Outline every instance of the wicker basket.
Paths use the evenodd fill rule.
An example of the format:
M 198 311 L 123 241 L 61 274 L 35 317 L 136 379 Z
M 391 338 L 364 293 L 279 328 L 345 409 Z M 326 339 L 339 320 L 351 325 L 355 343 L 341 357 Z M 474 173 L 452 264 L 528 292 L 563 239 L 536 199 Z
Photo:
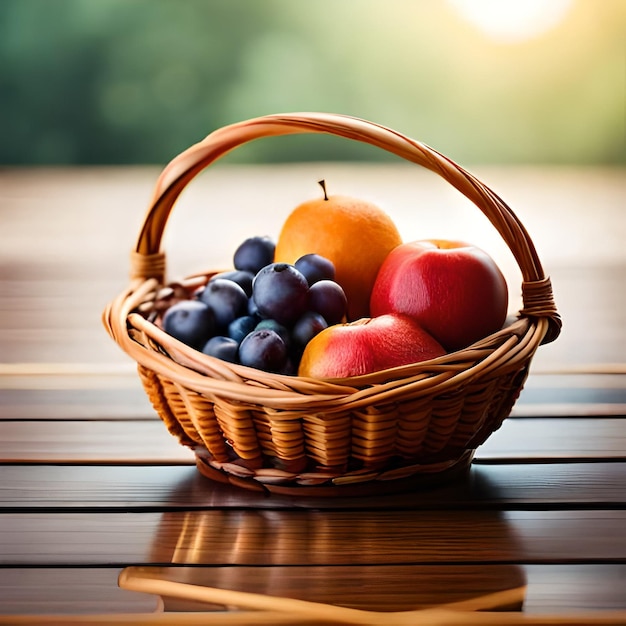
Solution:
M 530 362 L 538 346 L 559 336 L 561 322 L 554 304 L 550 280 L 546 278 L 530 237 L 508 206 L 492 191 L 458 165 L 427 146 L 380 125 L 347 116 L 315 113 L 264 116 L 221 128 L 173 159 L 160 175 L 133 254 L 130 286 L 106 307 L 103 317 L 107 330 L 120 347 L 138 363 L 139 376 L 154 407 L 170 431 L 180 442 L 194 450 L 200 471 L 211 478 L 252 489 L 299 495 L 370 494 L 395 491 L 456 476 L 468 468 L 475 449 L 499 428 L 512 409 L 527 376 Z M 521 269 L 523 306 L 514 323 L 465 349 L 431 360 L 355 378 L 329 381 L 273 374 L 207 357 L 172 338 L 138 312 L 155 303 L 156 295 L 165 282 L 165 255 L 159 248 L 170 211 L 182 190 L 203 169 L 238 146 L 255 139 L 296 133 L 325 133 L 370 144 L 438 173 L 482 210 L 506 242 Z

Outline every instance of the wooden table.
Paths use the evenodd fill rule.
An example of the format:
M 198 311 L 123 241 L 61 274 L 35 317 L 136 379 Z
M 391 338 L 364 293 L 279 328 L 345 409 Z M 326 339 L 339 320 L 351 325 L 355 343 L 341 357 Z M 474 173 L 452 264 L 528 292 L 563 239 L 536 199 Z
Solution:
M 152 411 L 128 359 L 107 336 L 98 319 L 105 304 L 126 285 L 127 259 L 159 168 L 95 168 L 89 169 L 6 169 L 0 172 L 0 445 L 0 623 L 112 623 L 183 623 L 198 619 L 198 611 L 213 611 L 204 623 L 280 623 L 276 613 L 223 613 L 225 607 L 124 589 L 117 582 L 122 569 L 135 565 L 154 578 L 376 611 L 407 610 L 454 602 L 525 585 L 522 604 L 509 607 L 526 617 L 547 614 L 580 618 L 590 613 L 626 623 L 626 300 L 624 287 L 626 182 L 623 169 L 483 168 L 474 172 L 509 201 L 530 231 L 552 280 L 565 327 L 559 340 L 539 350 L 527 385 L 511 417 L 477 452 L 469 475 L 452 484 L 401 495 L 335 499 L 271 497 L 213 483 L 198 475 L 191 452 L 176 443 Z M 515 303 L 517 274 L 507 252 L 476 209 L 432 175 L 405 164 L 365 165 L 313 164 L 286 166 L 241 166 L 225 163 L 202 175 L 184 194 L 170 223 L 166 241 L 171 275 L 227 265 L 236 243 L 248 234 L 274 234 L 294 204 L 317 193 L 315 181 L 324 176 L 334 191 L 370 197 L 389 210 L 407 238 L 462 236 L 488 248 L 505 269 Z

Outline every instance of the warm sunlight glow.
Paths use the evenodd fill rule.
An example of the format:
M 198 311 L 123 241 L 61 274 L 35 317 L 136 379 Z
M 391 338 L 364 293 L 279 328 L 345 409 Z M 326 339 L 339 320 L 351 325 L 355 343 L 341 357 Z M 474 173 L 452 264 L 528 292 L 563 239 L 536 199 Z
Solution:
M 564 17 L 571 6 L 573 0 L 448 0 L 460 15 L 493 39 L 506 42 L 516 42 L 532 38 L 545 32 L 558 24 Z

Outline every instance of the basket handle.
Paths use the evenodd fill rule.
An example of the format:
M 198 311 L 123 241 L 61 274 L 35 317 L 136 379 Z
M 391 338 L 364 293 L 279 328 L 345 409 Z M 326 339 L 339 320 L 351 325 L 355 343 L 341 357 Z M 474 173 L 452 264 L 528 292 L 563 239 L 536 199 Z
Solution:
M 163 283 L 165 275 L 165 255 L 160 249 L 163 233 L 170 213 L 180 193 L 193 178 L 209 165 L 240 145 L 264 137 L 305 133 L 326 133 L 373 145 L 426 168 L 439 175 L 469 199 L 482 211 L 499 233 L 511 251 L 521 271 L 523 279 L 522 288 L 523 309 L 519 312 L 522 316 L 548 319 L 549 323 L 544 343 L 554 340 L 560 332 L 561 320 L 555 305 L 550 279 L 546 276 L 530 236 L 510 207 L 490 189 L 468 172 L 448 158 L 428 146 L 381 125 L 346 115 L 307 112 L 264 116 L 222 127 L 178 155 L 165 167 L 157 181 L 151 201 L 131 257 L 131 274 L 133 278 L 156 278 Z

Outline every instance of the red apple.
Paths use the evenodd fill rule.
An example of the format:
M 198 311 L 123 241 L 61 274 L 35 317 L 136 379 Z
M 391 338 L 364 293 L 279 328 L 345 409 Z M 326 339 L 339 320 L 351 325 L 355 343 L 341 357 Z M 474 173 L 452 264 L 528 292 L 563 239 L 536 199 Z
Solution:
M 508 302 L 508 291 L 506 281 L 495 262 L 486 252 L 475 246 L 464 242 L 439 240 L 424 240 L 402 244 L 389 253 L 379 271 L 371 294 L 370 307 L 371 315 L 376 316 L 391 313 L 401 313 L 411 316 L 449 351 L 454 351 L 468 346 L 502 328 L 507 314 Z
M 390 314 L 372 318 L 362 318 L 354 322 L 329 326 L 314 337 L 306 346 L 299 367 L 298 375 L 319 378 L 341 378 L 362 375 L 394 367 L 431 359 L 445 354 L 444 348 L 411 318 L 403 315 Z

